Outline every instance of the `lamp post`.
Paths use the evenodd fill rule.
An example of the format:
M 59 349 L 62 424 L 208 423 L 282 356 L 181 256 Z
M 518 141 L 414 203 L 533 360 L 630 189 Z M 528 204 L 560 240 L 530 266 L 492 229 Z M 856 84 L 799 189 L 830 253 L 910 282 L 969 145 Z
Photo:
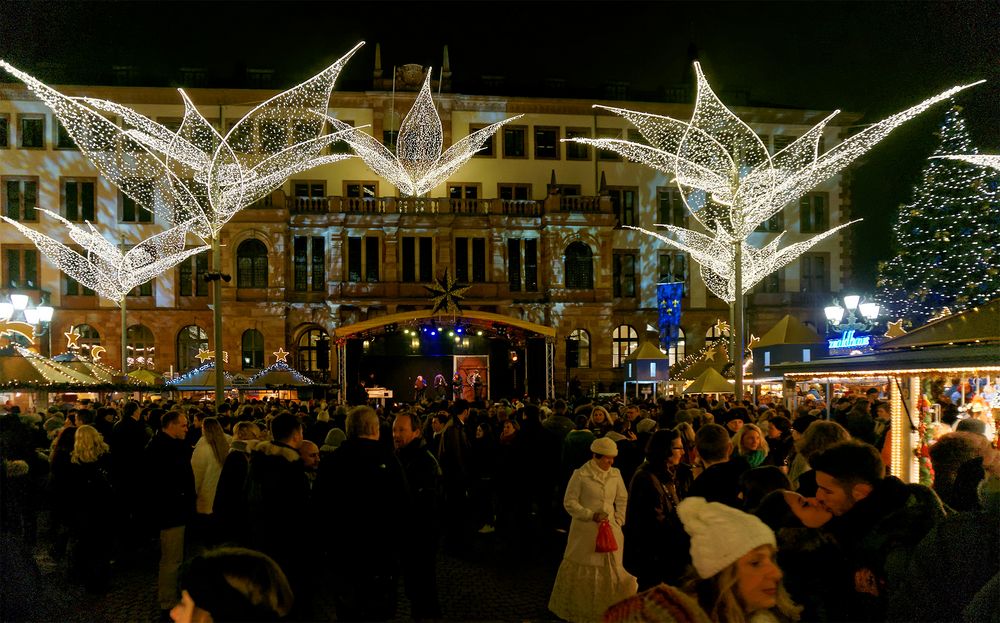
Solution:
M 46 355 L 51 357 L 51 335 L 49 328 L 55 310 L 47 302 L 47 293 L 43 291 L 39 306 L 32 305 L 30 296 L 25 294 L 10 294 L 7 301 L 0 300 L 0 333 L 14 333 L 19 334 L 33 343 L 34 339 L 48 334 L 48 347 Z M 26 334 L 29 329 L 32 335 Z
M 879 304 L 870 301 L 862 303 L 862 297 L 858 295 L 846 295 L 842 297 L 843 305 L 835 299 L 833 304 L 824 308 L 828 328 L 827 333 L 836 332 L 844 333 L 848 331 L 868 332 L 875 328 L 880 310 Z

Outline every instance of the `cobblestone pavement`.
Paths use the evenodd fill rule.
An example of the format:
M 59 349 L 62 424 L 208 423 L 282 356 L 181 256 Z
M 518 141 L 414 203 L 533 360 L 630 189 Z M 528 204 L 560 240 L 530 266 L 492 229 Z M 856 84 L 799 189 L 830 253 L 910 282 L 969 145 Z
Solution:
M 440 553 L 438 560 L 438 580 L 443 619 L 451 621 L 496 621 L 547 622 L 560 620 L 547 610 L 548 598 L 565 543 L 565 533 L 553 532 L 542 544 L 528 548 L 506 547 L 496 533 L 476 535 L 472 551 L 460 558 Z M 156 547 L 137 554 L 135 562 L 114 565 L 111 591 L 102 595 L 88 594 L 82 587 L 67 582 L 64 562 L 53 559 L 50 554 L 50 544 L 42 540 L 31 552 L 38 568 L 37 597 L 27 620 L 41 622 L 118 622 L 137 623 L 161 620 L 156 597 Z M 316 621 L 337 621 L 330 594 L 319 589 L 315 605 Z M 396 621 L 409 620 L 409 605 L 400 583 Z M 9 559 L 4 564 L 4 575 L 19 572 Z

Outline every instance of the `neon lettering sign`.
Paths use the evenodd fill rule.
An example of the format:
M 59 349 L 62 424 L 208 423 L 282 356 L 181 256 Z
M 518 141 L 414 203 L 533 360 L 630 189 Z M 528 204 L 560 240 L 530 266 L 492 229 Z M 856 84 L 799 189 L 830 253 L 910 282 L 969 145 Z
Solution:
M 849 348 L 854 348 L 868 346 L 870 342 L 870 335 L 863 335 L 855 337 L 855 330 L 851 330 L 845 331 L 839 339 L 834 339 L 828 340 L 828 345 L 830 349 Z

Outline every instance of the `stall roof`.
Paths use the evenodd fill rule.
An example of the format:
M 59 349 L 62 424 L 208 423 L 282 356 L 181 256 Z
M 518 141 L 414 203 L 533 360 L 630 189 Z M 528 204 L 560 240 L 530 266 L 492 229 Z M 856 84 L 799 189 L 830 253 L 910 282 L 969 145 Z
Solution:
M 985 305 L 973 308 L 932 321 L 904 335 L 883 342 L 876 348 L 884 350 L 968 343 L 989 343 L 1000 344 L 1000 299 L 995 299 Z
M 734 393 L 734 384 L 728 381 L 718 372 L 713 368 L 708 368 L 703 372 L 687 387 L 683 390 L 683 394 L 729 393 Z
M 650 342 L 644 342 L 624 359 L 625 361 L 646 360 L 669 360 L 668 355 L 659 350 L 659 348 Z
M 860 355 L 818 359 L 810 362 L 791 362 L 771 365 L 771 372 L 794 376 L 845 374 L 858 375 L 869 373 L 911 373 L 929 371 L 1000 371 L 1000 347 L 996 344 L 973 344 L 935 346 L 902 350 L 878 351 Z
M 823 344 L 824 340 L 812 329 L 791 315 L 786 315 L 770 329 L 766 332 L 754 346 L 755 349 L 771 346 L 794 344 Z

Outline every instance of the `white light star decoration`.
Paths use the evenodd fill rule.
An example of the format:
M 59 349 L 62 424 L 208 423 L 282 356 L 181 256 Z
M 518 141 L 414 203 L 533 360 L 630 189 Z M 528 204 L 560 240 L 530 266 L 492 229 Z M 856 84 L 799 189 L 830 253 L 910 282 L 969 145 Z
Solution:
M 38 210 L 66 224 L 69 231 L 69 237 L 83 248 L 83 253 L 78 252 L 62 243 L 5 216 L 0 218 L 14 226 L 33 242 L 43 254 L 60 270 L 84 286 L 121 305 L 123 300 L 131 290 L 182 262 L 188 258 L 210 248 L 206 246 L 186 248 L 185 241 L 188 231 L 186 223 L 155 235 L 124 251 L 108 240 L 88 222 L 89 231 L 77 226 L 56 213 L 46 210 Z
M 633 123 L 648 144 L 619 139 L 565 139 L 609 150 L 673 176 L 690 215 L 710 235 L 671 225 L 662 225 L 673 238 L 633 226 L 660 239 L 675 248 L 689 253 L 701 264 L 707 288 L 731 304 L 736 299 L 735 272 L 741 270 L 742 295 L 769 274 L 792 261 L 809 248 L 851 222 L 780 250 L 778 246 L 780 235 L 760 250 L 745 243 L 755 228 L 828 177 L 838 173 L 888 135 L 895 128 L 935 104 L 976 83 L 954 87 L 915 106 L 878 122 L 820 155 L 819 144 L 826 125 L 839 111 L 835 112 L 772 157 L 755 131 L 722 104 L 711 88 L 696 61 L 697 97 L 690 121 L 605 106 L 594 106 L 616 113 Z M 742 264 L 737 268 L 735 246 L 740 241 Z
M 222 227 L 240 210 L 278 188 L 289 176 L 314 167 L 351 157 L 343 154 L 323 154 L 323 149 L 339 139 L 338 133 L 324 134 L 330 97 L 341 68 L 363 43 L 315 76 L 255 107 L 222 136 L 181 90 L 185 113 L 177 133 L 129 108 L 108 100 L 65 96 L 0 59 L 0 66 L 23 81 L 56 115 L 80 149 L 108 179 L 125 194 L 173 226 L 185 223 L 202 239 L 216 239 Z M 122 128 L 107 116 L 122 118 Z
M 375 173 L 386 179 L 405 195 L 418 196 L 425 194 L 444 181 L 473 156 L 500 127 L 521 117 L 520 115 L 492 124 L 476 131 L 455 143 L 446 151 L 442 152 L 444 136 L 441 121 L 433 102 L 430 89 L 431 72 L 428 68 L 427 77 L 412 107 L 400 125 L 396 143 L 396 155 L 391 152 L 371 135 L 334 118 L 329 119 L 335 128 L 344 132 L 343 139 Z

